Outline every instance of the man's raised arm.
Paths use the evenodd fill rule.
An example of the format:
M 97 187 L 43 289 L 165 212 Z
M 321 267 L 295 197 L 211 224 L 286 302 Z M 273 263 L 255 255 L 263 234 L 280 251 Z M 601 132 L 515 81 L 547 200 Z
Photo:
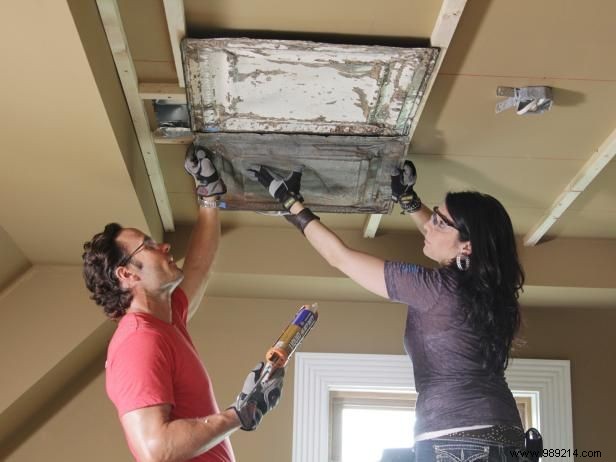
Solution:
M 189 315 L 193 314 L 198 307 L 204 295 L 211 267 L 217 251 L 220 238 L 220 223 L 218 207 L 219 203 L 219 196 L 226 192 L 226 187 L 219 175 L 213 163 L 212 153 L 205 148 L 197 145 L 191 145 L 187 151 L 185 162 L 185 170 L 194 177 L 199 206 L 198 218 L 190 237 L 183 268 L 184 278 L 180 286 L 186 294 L 189 301 Z

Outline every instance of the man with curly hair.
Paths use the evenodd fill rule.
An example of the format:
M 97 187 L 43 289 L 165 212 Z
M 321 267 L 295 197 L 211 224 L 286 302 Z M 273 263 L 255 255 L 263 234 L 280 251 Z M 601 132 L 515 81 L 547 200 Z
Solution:
M 227 190 L 213 163 L 213 154 L 201 146 L 190 146 L 187 152 L 185 168 L 195 179 L 199 206 L 198 218 L 190 239 L 183 268 L 177 268 L 167 243 L 158 243 L 137 229 L 123 228 L 115 223 L 108 224 L 103 231 L 84 244 L 84 279 L 93 299 L 118 326 L 109 344 L 106 365 L 106 391 L 116 408 L 130 449 L 137 461 L 164 461 L 235 462 L 228 436 L 237 429 L 254 430 L 264 414 L 276 405 L 280 396 L 284 371 L 279 369 L 266 383 L 258 383 L 264 365 L 260 362 L 248 375 L 236 402 L 221 413 L 216 402 L 209 376 L 198 355 L 186 327 L 189 312 L 196 310 L 202 300 L 208 275 L 217 250 L 220 236 L 219 197 Z

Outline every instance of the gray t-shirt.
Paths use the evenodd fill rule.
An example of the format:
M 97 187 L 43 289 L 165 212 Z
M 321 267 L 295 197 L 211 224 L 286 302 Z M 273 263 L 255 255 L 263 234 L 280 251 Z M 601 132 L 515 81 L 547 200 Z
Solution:
M 479 338 L 467 321 L 457 297 L 456 284 L 446 269 L 431 269 L 412 264 L 387 261 L 385 265 L 385 281 L 390 299 L 408 304 L 408 312 L 404 340 L 405 348 L 412 361 L 418 398 L 416 409 L 417 416 L 415 434 L 476 425 L 509 425 L 522 428 L 520 417 L 513 397 L 504 377 L 504 370 L 488 370 L 482 367 L 483 360 L 479 344 Z

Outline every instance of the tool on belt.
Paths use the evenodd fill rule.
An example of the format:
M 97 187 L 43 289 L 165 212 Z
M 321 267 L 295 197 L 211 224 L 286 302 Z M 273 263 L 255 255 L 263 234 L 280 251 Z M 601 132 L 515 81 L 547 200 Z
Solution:
M 528 459 L 531 462 L 538 462 L 543 450 L 543 441 L 542 436 L 537 429 L 533 428 L 529 428 L 525 433 L 525 450 L 529 454 Z

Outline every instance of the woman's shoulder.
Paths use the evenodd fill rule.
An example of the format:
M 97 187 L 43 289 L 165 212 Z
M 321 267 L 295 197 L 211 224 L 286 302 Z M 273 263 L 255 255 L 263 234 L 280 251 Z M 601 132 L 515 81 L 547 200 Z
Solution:
M 401 262 L 386 262 L 385 269 L 385 280 L 389 296 L 391 300 L 402 302 L 412 307 L 427 309 L 434 306 L 445 294 L 455 292 L 455 280 L 446 268 L 431 268 L 416 264 Z
M 445 267 L 439 267 L 435 268 L 424 266 L 419 264 L 396 261 L 386 261 L 385 266 L 386 275 L 393 277 L 409 277 L 411 278 L 439 284 L 445 283 L 448 285 L 455 285 L 456 283 L 455 273 L 451 268 Z

